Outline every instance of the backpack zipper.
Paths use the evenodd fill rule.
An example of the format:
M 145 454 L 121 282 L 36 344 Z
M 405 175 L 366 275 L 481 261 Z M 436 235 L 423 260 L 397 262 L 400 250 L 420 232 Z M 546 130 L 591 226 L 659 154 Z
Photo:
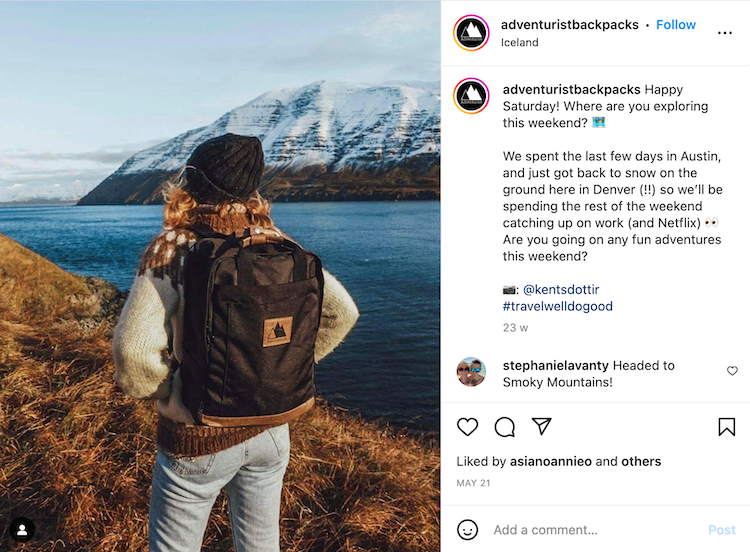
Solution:
M 218 415 L 221 416 L 225 399 L 225 395 L 229 365 L 229 343 L 231 328 L 231 303 L 227 303 L 227 322 L 225 344 L 226 342 L 225 351 L 224 373 L 221 396 L 221 401 Z
M 210 350 L 213 339 L 212 324 L 213 313 L 212 304 L 212 297 L 214 286 L 214 277 L 219 265 L 225 258 L 218 258 L 212 265 L 209 273 L 208 282 L 208 288 L 206 296 L 206 322 L 204 330 L 204 337 L 206 349 L 206 360 L 207 364 L 210 362 L 209 357 Z

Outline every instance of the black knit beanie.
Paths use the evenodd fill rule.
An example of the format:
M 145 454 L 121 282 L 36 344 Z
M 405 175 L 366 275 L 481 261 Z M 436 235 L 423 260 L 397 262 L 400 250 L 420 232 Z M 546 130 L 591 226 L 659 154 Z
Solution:
M 191 155 L 186 164 L 186 182 L 183 189 L 190 193 L 197 202 L 204 204 L 214 204 L 233 200 L 248 200 L 253 192 L 258 189 L 264 166 L 264 159 L 261 141 L 257 137 L 238 135 L 229 133 L 200 143 Z

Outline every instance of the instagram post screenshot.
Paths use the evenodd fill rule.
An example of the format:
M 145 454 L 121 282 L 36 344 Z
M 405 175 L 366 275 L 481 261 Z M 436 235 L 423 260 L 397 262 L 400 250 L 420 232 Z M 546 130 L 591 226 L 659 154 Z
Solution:
M 0 2 L 0 406 L 0 550 L 57 551 L 418 552 L 440 550 L 440 283 L 441 7 L 439 2 L 175 2 Z
M 747 269 L 747 92 L 749 84 L 748 2 L 443 2 L 441 27 L 443 112 L 441 266 L 441 550 L 514 551 L 750 550 L 750 478 L 747 473 L 748 437 Z
M 580 552 L 619 551 L 746 552 L 750 549 L 750 355 L 748 351 L 748 146 L 750 71 L 750 4 L 747 0 L 175 1 L 0 2 L 0 532 L 0 550 L 107 552 Z

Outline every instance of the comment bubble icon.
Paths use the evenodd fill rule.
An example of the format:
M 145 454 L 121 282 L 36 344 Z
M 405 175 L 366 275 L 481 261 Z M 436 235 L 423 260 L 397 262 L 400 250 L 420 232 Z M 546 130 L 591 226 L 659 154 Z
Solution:
M 515 437 L 515 425 L 512 419 L 505 417 L 501 417 L 496 421 L 495 426 L 495 430 L 498 435 L 502 437 Z

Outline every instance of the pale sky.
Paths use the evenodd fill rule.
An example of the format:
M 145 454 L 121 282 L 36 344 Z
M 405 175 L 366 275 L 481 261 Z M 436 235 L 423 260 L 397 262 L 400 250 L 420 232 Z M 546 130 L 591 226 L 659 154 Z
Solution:
M 324 79 L 374 83 L 392 80 L 440 80 L 440 2 L 0 2 L 0 202 L 19 189 L 61 187 L 89 191 L 134 152 L 210 122 L 268 90 L 300 86 Z

